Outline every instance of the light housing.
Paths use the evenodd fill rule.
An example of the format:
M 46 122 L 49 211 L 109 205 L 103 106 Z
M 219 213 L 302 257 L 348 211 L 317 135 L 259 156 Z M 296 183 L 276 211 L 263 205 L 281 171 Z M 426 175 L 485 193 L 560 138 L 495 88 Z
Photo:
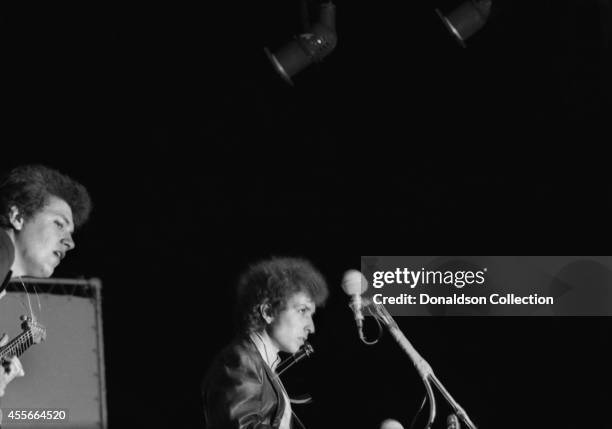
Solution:
M 445 16 L 438 8 L 436 11 L 445 26 L 462 47 L 466 48 L 465 41 L 481 29 L 486 23 L 490 15 L 492 0 L 467 0 Z
M 264 49 L 268 58 L 275 69 L 286 82 L 293 86 L 292 77 L 308 67 L 312 63 L 319 62 L 333 51 L 337 43 L 337 35 L 335 29 L 335 5 L 330 2 L 320 4 L 319 16 L 319 20 L 309 28 L 307 32 L 300 34 L 273 53 L 266 47 Z

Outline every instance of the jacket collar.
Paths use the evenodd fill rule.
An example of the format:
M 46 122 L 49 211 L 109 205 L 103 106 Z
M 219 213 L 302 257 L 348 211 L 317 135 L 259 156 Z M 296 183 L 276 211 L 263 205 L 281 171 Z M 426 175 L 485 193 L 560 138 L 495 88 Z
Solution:
M 251 337 L 247 337 L 247 343 L 256 357 L 266 376 L 275 393 L 278 405 L 274 414 L 274 418 L 271 424 L 273 428 L 278 428 L 280 424 L 286 405 L 285 400 L 278 376 L 269 366 L 265 361 L 259 349 Z

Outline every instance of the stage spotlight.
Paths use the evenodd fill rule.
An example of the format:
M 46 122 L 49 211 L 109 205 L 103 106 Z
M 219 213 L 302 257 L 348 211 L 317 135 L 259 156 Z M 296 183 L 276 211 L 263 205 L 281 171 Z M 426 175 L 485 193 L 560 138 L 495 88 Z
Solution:
M 437 8 L 436 11 L 446 27 L 460 44 L 465 49 L 465 41 L 483 27 L 487 21 L 491 10 L 491 0 L 470 0 L 463 3 L 446 16 Z
M 273 53 L 268 48 L 264 48 L 266 54 L 274 67 L 283 79 L 291 85 L 293 85 L 291 78 L 314 62 L 318 62 L 331 53 L 336 46 L 337 42 L 337 35 L 335 29 L 335 5 L 331 2 L 320 4 L 319 16 L 319 20 L 309 28 L 307 32 L 300 34 Z

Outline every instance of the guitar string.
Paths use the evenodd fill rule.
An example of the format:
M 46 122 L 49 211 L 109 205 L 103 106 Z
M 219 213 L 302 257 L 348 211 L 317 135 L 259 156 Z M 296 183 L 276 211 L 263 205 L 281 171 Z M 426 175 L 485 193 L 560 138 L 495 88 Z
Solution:
M 30 298 L 30 294 L 28 292 L 22 277 L 19 277 L 20 282 L 23 288 L 27 298 L 30 314 L 32 321 L 36 322 L 37 320 L 36 316 L 34 314 L 32 307 Z M 34 283 L 33 287 L 37 298 L 39 311 L 39 314 L 42 314 L 42 310 L 39 295 L 38 295 L 36 286 Z
M 33 340 L 33 334 L 29 329 L 24 336 L 19 337 L 16 341 L 10 342 L 3 347 L 3 353 L 10 353 L 15 355 L 22 354 L 28 346 L 28 342 Z M 18 277 L 23 288 L 27 298 L 31 321 L 36 322 L 36 317 L 32 308 L 31 302 L 30 295 L 23 281 L 22 277 Z M 33 285 L 35 293 L 37 298 L 39 313 L 42 314 L 42 308 L 39 296 L 37 292 L 36 285 Z M 22 300 L 18 300 L 24 309 L 28 310 L 24 305 Z
M 23 345 L 27 345 L 27 342 L 31 340 L 33 341 L 33 336 L 31 331 L 28 331 L 25 336 L 22 337 L 12 343 L 13 344 L 10 343 L 2 347 L 6 350 L 2 351 L 3 355 L 4 354 L 8 351 L 13 351 L 14 348 L 16 352 L 19 346 Z
M 21 343 L 27 343 L 32 335 L 30 331 L 28 331 L 25 335 L 25 336 L 18 339 L 2 347 L 3 348 L 7 350 L 17 347 Z
M 27 334 L 11 344 L 10 342 L 3 347 L 5 351 L 14 352 L 20 351 L 23 353 L 21 346 L 25 345 L 31 339 L 33 340 L 32 332 L 28 330 Z M 19 277 L 20 283 L 22 286 L 26 295 L 28 302 L 30 317 L 33 322 L 37 322 L 37 319 L 32 308 L 31 302 L 30 295 L 23 281 L 22 277 Z M 37 299 L 38 303 L 39 311 L 42 315 L 42 309 L 40 299 L 37 290 L 36 285 L 33 285 L 34 289 Z M 24 305 L 22 300 L 19 300 L 20 304 L 27 311 L 28 309 Z
M 14 342 L 14 343 L 7 347 L 7 350 L 16 352 L 20 350 L 22 354 L 25 349 L 22 350 L 21 347 L 25 345 L 26 347 L 28 342 L 32 339 L 31 334 L 29 331 L 25 336 Z

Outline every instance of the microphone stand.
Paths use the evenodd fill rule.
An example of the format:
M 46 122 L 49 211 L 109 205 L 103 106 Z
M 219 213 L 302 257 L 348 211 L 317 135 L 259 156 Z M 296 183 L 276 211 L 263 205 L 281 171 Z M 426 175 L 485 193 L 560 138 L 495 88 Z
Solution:
M 430 411 L 428 423 L 426 428 L 429 429 L 433 423 L 436 416 L 436 404 L 432 384 L 438 389 L 449 403 L 458 417 L 462 419 L 469 429 L 476 429 L 475 425 L 470 419 L 465 411 L 454 399 L 435 375 L 430 365 L 420 355 L 404 335 L 393 318 L 382 304 L 377 304 L 366 298 L 362 298 L 364 303 L 364 308 L 368 308 L 374 317 L 382 321 L 403 350 L 407 353 L 415 366 L 417 371 L 423 380 L 430 403 Z

